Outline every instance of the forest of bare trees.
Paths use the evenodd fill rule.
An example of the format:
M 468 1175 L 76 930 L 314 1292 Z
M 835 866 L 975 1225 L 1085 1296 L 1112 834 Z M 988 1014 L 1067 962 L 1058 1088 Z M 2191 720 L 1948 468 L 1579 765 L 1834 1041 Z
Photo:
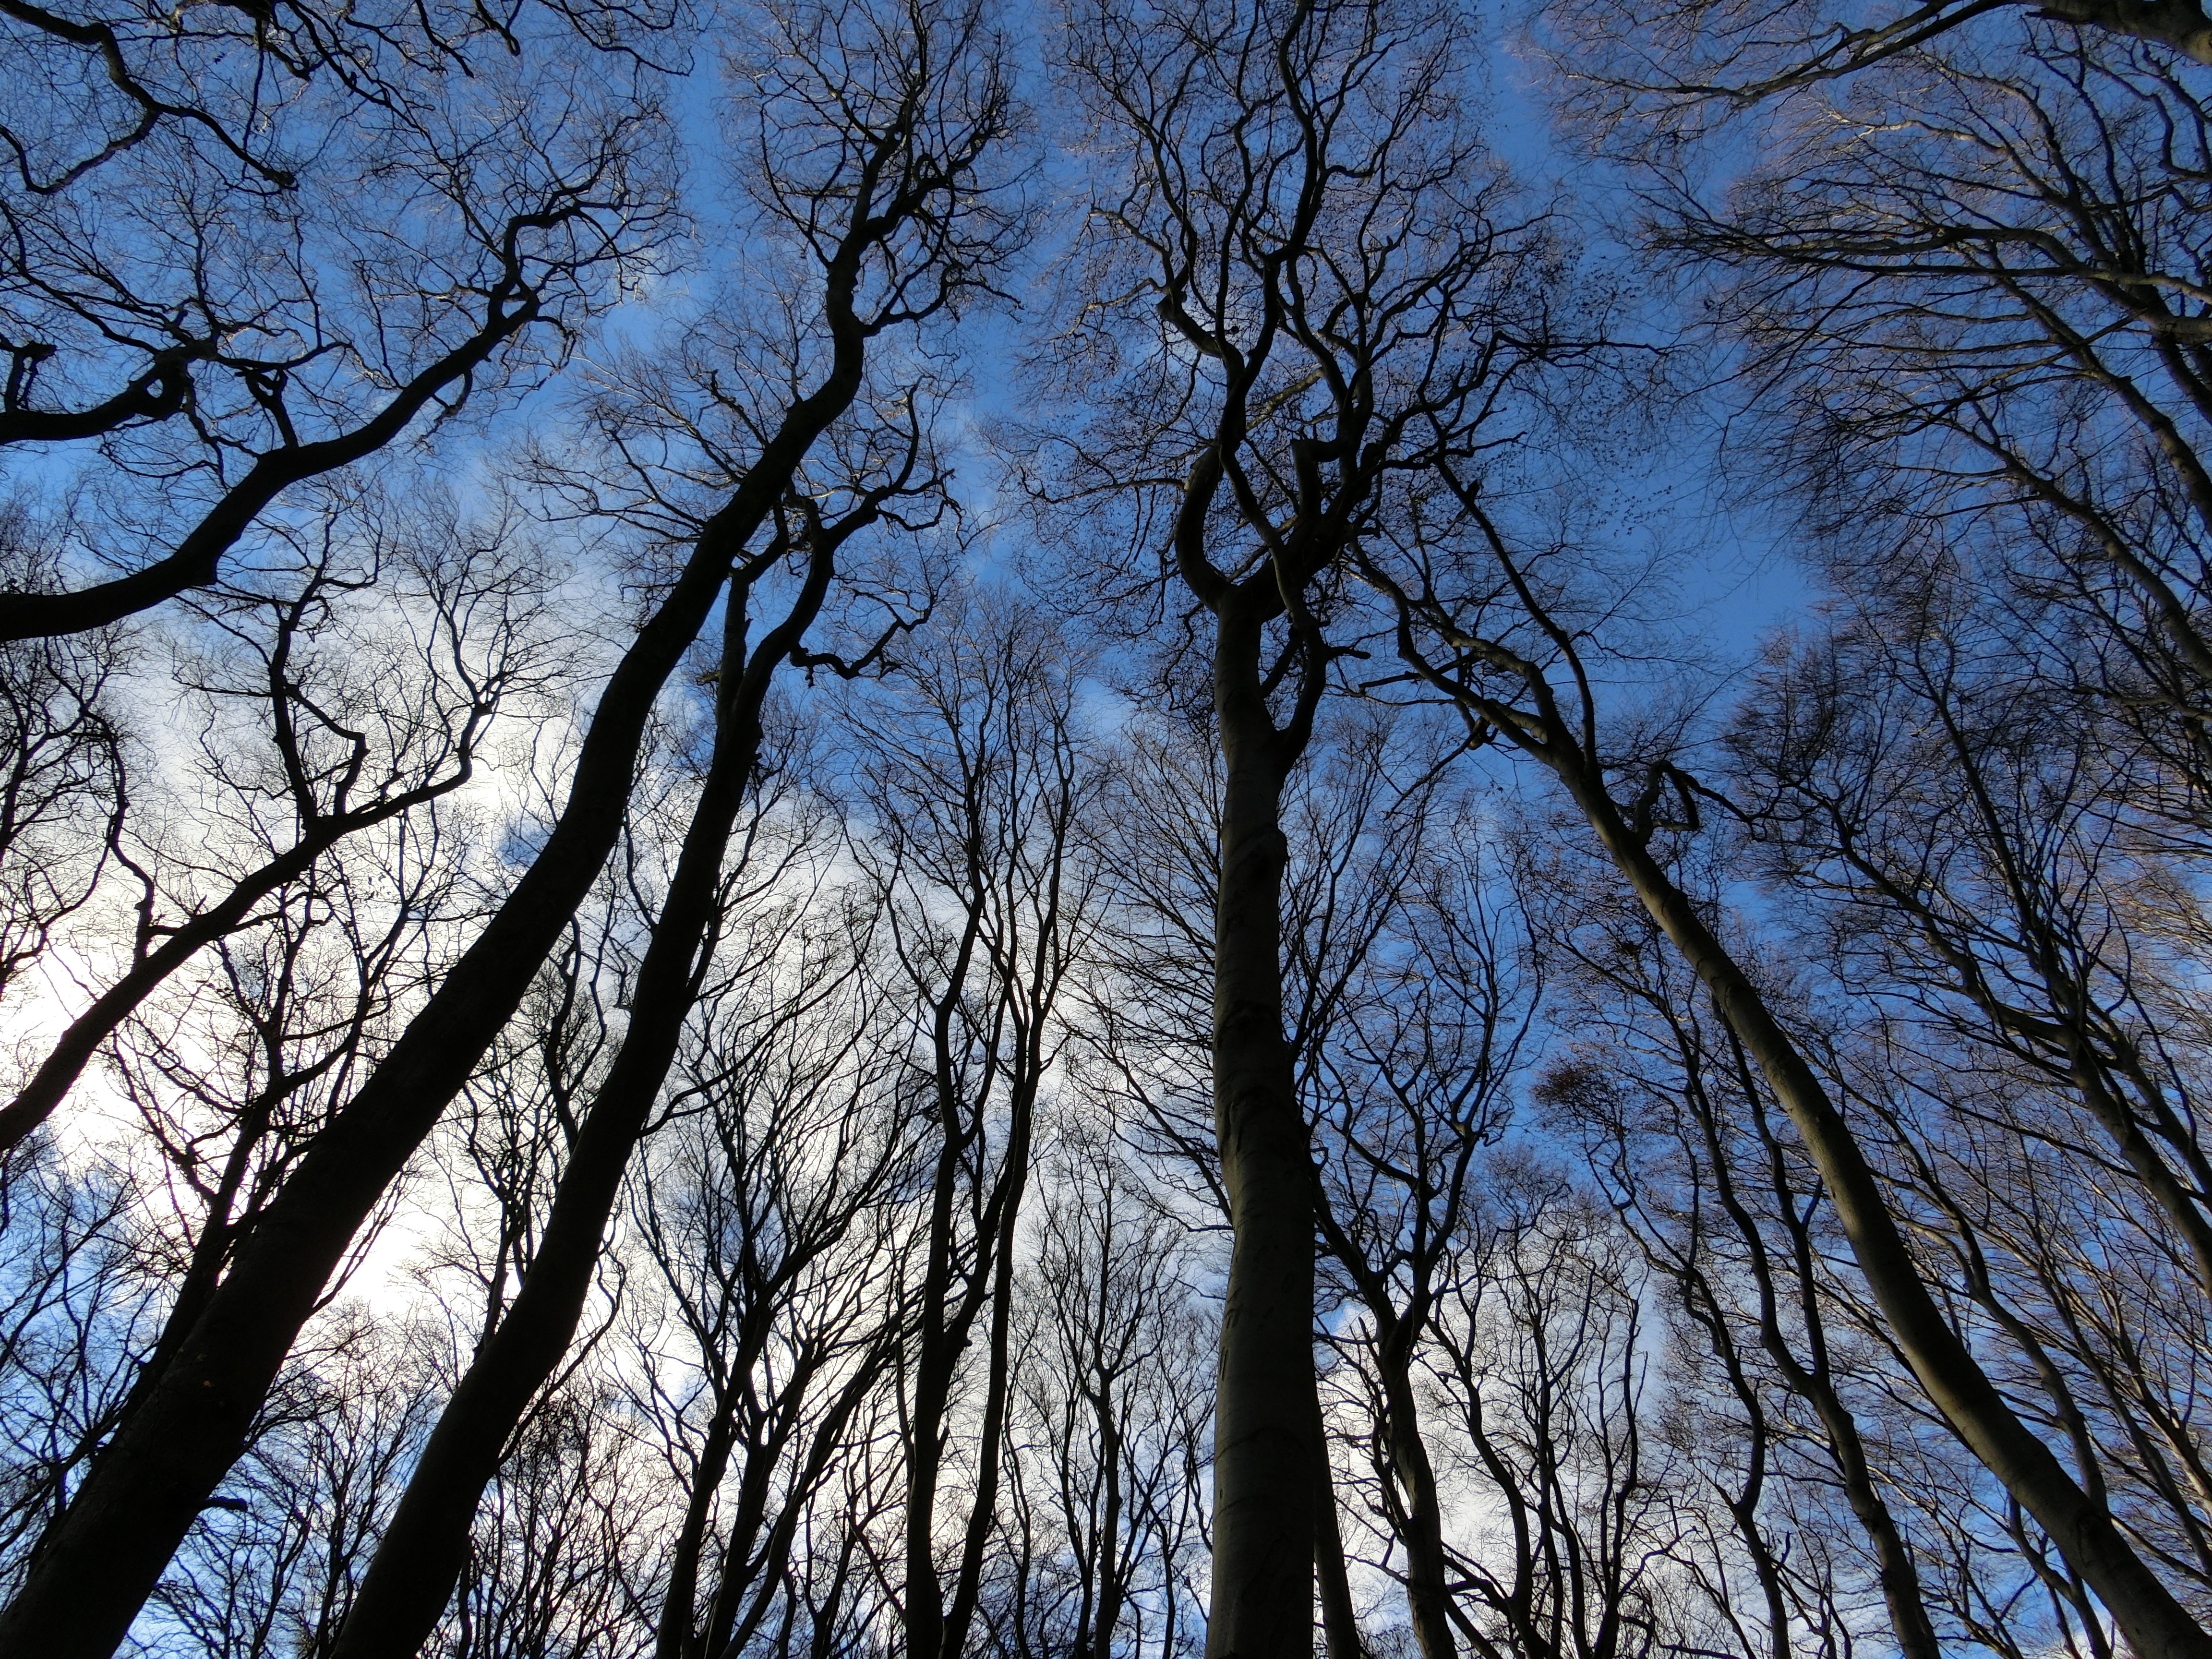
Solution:
M 2212 1659 L 2212 17 L 2194 0 L 56 0 L 0 3 L 0 1659 Z

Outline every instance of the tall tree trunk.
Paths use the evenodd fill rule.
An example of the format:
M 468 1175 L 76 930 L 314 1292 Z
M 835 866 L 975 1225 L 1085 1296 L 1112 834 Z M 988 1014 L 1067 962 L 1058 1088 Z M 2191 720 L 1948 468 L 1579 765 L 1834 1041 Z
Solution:
M 962 1158 L 969 1141 L 948 1060 L 949 1027 L 975 950 L 980 919 L 971 913 L 945 997 L 936 1011 L 937 1093 L 940 1140 L 933 1182 L 910 1416 L 904 1532 L 903 1626 L 908 1659 L 939 1659 L 945 1636 L 943 1587 L 935 1557 L 936 1499 L 943 1452 L 944 1422 L 955 1367 L 975 1312 L 975 1298 L 964 1298 L 965 1311 L 951 1295 L 956 1198 Z
M 1377 1322 L 1376 1356 L 1388 1414 L 1389 1456 L 1406 1506 L 1401 1536 L 1407 1549 L 1406 1584 L 1409 1620 L 1422 1659 L 1456 1659 L 1456 1644 L 1450 1621 L 1440 1501 L 1434 1471 L 1421 1431 L 1411 1372 L 1411 1358 L 1419 1325 L 1373 1308 Z
M 717 1402 L 693 1474 L 684 1517 L 672 1554 L 669 1582 L 664 1592 L 654 1649 L 654 1659 L 695 1659 L 698 1586 L 708 1522 L 734 1441 L 733 1420 L 739 1395 L 733 1379 Z
M 1744 1240 L 1760 1297 L 1760 1339 L 1787 1387 L 1812 1406 L 1822 1425 L 1849 1505 L 1872 1546 L 1890 1626 L 1904 1659 L 1941 1659 L 1941 1648 L 1927 1609 L 1913 1553 L 1875 1481 L 1857 1423 L 1833 1382 L 1816 1279 L 1815 1246 L 1807 1210 L 1802 1209 L 1780 1141 L 1773 1133 L 1741 1041 L 1723 1018 L 1735 1073 L 1752 1112 L 1765 1156 L 1768 1182 L 1778 1200 L 1777 1211 L 1790 1237 L 1801 1326 L 1811 1350 L 1810 1364 L 1800 1361 L 1780 1324 L 1776 1275 L 1757 1222 L 1739 1198 L 1709 1101 L 1700 1102 L 1702 1126 L 1720 1200 Z
M 1262 621 L 1253 597 L 1237 592 L 1217 608 L 1215 701 L 1226 775 L 1216 917 L 1216 973 L 1212 1051 L 1217 1140 L 1234 1234 L 1220 1340 L 1214 1471 L 1214 1553 L 1206 1659 L 1309 1659 L 1312 1650 L 1316 1519 L 1313 1316 L 1315 1273 L 1309 1144 L 1295 1087 L 1292 1048 L 1284 1032 L 1280 896 L 1288 846 L 1279 822 L 1282 786 L 1296 754 L 1269 718 L 1260 689 Z
M 907 1577 L 904 1620 L 909 1659 L 935 1659 L 960 1653 L 980 1596 L 982 1566 L 995 1509 L 1010 1364 L 1012 1250 L 1030 1162 L 1036 1084 L 1033 1073 L 1018 1083 L 1011 1103 L 1009 1135 L 1001 1172 L 987 1206 L 974 1286 L 956 1303 L 949 1294 L 952 1189 L 965 1140 L 955 1143 L 949 1127 L 933 1196 L 931 1264 L 924 1299 L 922 1355 L 917 1366 L 905 1530 Z M 935 1564 L 934 1540 L 941 1468 L 941 1437 L 957 1358 L 966 1346 L 988 1285 L 991 1306 L 977 1470 L 949 1607 Z M 1031 1074 L 1033 1061 L 1026 1052 L 1016 1064 Z
M 998 1219 L 985 1392 L 978 1441 L 978 1468 L 953 1597 L 945 1617 L 941 1651 L 951 1659 L 964 1651 L 966 1635 L 980 1601 L 985 1559 L 996 1519 L 996 1499 L 1002 1462 L 1006 1413 L 1010 1386 L 1013 1261 L 1017 1231 L 1030 1164 L 1036 1079 L 1042 1067 L 1041 1055 L 1029 1052 L 1032 1045 L 1042 1050 L 1042 1033 L 1026 1033 L 1021 1065 L 1025 1077 L 1015 1088 Z
M 1097 1589 L 1095 1609 L 1078 1642 L 1075 1659 L 1109 1659 L 1125 1595 L 1123 1578 L 1127 1569 L 1119 1554 L 1119 1533 L 1122 1508 L 1120 1463 L 1123 1443 L 1113 1400 L 1111 1381 L 1102 1373 L 1092 1404 L 1101 1449 L 1101 1469 L 1104 1491 L 1096 1552 Z

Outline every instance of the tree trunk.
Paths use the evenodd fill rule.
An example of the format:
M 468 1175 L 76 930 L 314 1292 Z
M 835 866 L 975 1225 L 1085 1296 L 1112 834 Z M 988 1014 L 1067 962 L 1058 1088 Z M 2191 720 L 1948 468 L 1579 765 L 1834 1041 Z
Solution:
M 1367 1659 L 1352 1597 L 1326 1436 L 1316 1388 L 1313 1407 L 1311 1443 L 1313 1450 L 1316 1565 L 1327 1659 Z
M 733 1421 L 738 1395 L 733 1380 L 717 1403 L 695 1469 L 683 1522 L 672 1553 L 672 1563 L 655 1639 L 654 1659 L 691 1659 L 697 1644 L 696 1617 L 700 1571 L 709 1516 L 734 1442 Z
M 978 1440 L 978 1468 L 952 1602 L 945 1613 L 940 1650 L 950 1658 L 964 1651 L 966 1635 L 980 1600 L 985 1556 L 994 1527 L 1011 1373 L 1011 1319 L 1013 1297 L 1012 1270 L 1017 1232 L 1030 1162 L 1037 1062 L 1025 1053 L 1019 1063 L 1029 1076 L 1015 1087 L 998 1223 L 985 1395 Z M 1042 1034 L 1030 1032 L 1026 1040 L 1042 1048 Z
M 1216 921 L 1216 980 L 1212 1049 L 1217 1139 L 1234 1235 L 1220 1340 L 1214 1472 L 1214 1541 L 1207 1659 L 1309 1659 L 1312 1650 L 1315 1558 L 1313 1310 L 1315 1274 L 1310 1152 L 1284 1025 L 1279 904 L 1288 846 L 1279 823 L 1281 790 L 1291 759 L 1259 694 L 1261 625 L 1242 593 L 1223 601 L 1217 625 L 1216 707 L 1226 773 Z
M 1078 1647 L 1077 1659 L 1109 1659 L 1125 1595 L 1123 1579 L 1125 1567 L 1119 1556 L 1119 1532 L 1122 1506 L 1121 1480 L 1121 1435 L 1114 1408 L 1110 1381 L 1103 1374 L 1092 1402 L 1100 1439 L 1104 1498 L 1096 1553 L 1097 1588 L 1095 1611 Z
M 1422 1435 L 1410 1371 L 1411 1356 L 1419 1326 L 1376 1308 L 1378 1326 L 1376 1349 L 1389 1418 L 1389 1447 L 1392 1468 L 1404 1498 L 1405 1516 L 1401 1536 L 1407 1550 L 1406 1585 L 1409 1620 L 1422 1659 L 1456 1659 L 1456 1644 L 1450 1620 L 1440 1504 L 1434 1471 Z
M 933 1194 L 933 1232 L 923 1315 L 923 1351 L 917 1366 L 905 1538 L 907 1577 L 904 1618 L 909 1659 L 935 1659 L 960 1653 L 980 1596 L 984 1553 L 994 1514 L 1006 1401 L 1009 1385 L 1012 1253 L 1030 1159 L 1036 1082 L 1032 1075 L 1015 1085 L 1004 1165 L 986 1209 L 986 1229 L 979 1241 L 976 1285 L 955 1303 L 949 1293 L 953 1188 L 965 1140 L 956 1140 L 950 1120 Z M 936 1504 L 942 1474 L 940 1438 L 957 1364 L 983 1304 L 980 1288 L 987 1283 L 992 1304 L 977 1474 L 948 1607 L 934 1558 Z M 1028 1073 L 1032 1060 L 1026 1054 L 1015 1062 Z M 964 974 L 951 981 L 955 993 L 964 981 Z
M 966 1320 L 955 1331 L 951 1285 L 956 1188 L 964 1138 L 951 1092 L 940 1074 L 939 1087 L 941 1141 L 933 1181 L 928 1241 L 920 1314 L 920 1343 L 915 1362 L 904 1521 L 903 1626 L 908 1659 L 939 1659 L 944 1643 L 943 1584 L 937 1570 L 934 1547 L 936 1499 L 942 1455 L 943 1420 L 957 1358 L 965 1341 Z M 970 936 L 963 941 L 959 975 L 953 979 L 956 995 L 974 945 L 972 918 Z M 949 1007 L 938 1011 L 940 1027 L 949 1017 Z
M 1778 1201 L 1777 1210 L 1790 1235 L 1802 1324 L 1813 1353 L 1810 1364 L 1800 1362 L 1776 1317 L 1777 1297 L 1773 1274 L 1756 1221 L 1738 1200 L 1716 1125 L 1708 1115 L 1704 1129 L 1722 1201 L 1746 1241 L 1761 1295 L 1760 1340 L 1787 1386 L 1813 1407 L 1822 1425 L 1849 1505 L 1871 1543 L 1890 1625 L 1904 1659 L 1941 1659 L 1941 1649 L 1926 1607 L 1912 1552 L 1875 1484 L 1856 1419 L 1833 1384 L 1815 1279 L 1815 1249 L 1807 1210 L 1801 1210 L 1780 1142 L 1773 1134 L 1740 1042 L 1725 1026 L 1730 1043 L 1733 1066 L 1747 1101 L 1766 1157 L 1769 1183 Z

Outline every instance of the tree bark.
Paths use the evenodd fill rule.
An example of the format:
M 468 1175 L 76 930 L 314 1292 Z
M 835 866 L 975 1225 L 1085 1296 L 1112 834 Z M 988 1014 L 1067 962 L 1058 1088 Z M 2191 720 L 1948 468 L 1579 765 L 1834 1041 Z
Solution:
M 1275 728 L 1260 690 L 1263 602 L 1239 589 L 1217 604 L 1215 704 L 1226 772 L 1216 917 L 1216 980 L 1212 1047 L 1216 1133 L 1234 1234 L 1220 1340 L 1214 1476 L 1214 1553 L 1206 1659 L 1309 1659 L 1312 1650 L 1315 1560 L 1313 1309 L 1315 1273 L 1309 1142 L 1296 1091 L 1291 1047 L 1284 1032 L 1280 896 L 1288 847 L 1279 823 L 1282 785 L 1300 747 Z

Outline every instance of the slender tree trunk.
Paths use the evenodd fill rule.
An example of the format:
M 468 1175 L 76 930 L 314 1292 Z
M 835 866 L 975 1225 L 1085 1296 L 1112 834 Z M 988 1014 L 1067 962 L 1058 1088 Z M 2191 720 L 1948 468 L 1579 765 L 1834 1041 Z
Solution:
M 1778 1299 L 1771 1266 L 1756 1220 L 1739 1200 L 1716 1124 L 1706 1109 L 1703 1126 L 1721 1200 L 1747 1243 L 1761 1297 L 1761 1342 L 1789 1388 L 1812 1406 L 1825 1431 L 1849 1505 L 1872 1546 L 1890 1626 L 1904 1659 L 1941 1659 L 1941 1650 L 1923 1597 L 1914 1556 L 1875 1482 L 1856 1419 L 1832 1382 L 1825 1330 L 1815 1285 L 1814 1246 L 1806 1212 L 1801 1210 L 1779 1140 L 1773 1135 L 1740 1041 L 1724 1024 L 1739 1084 L 1749 1103 L 1767 1161 L 1768 1179 L 1790 1242 L 1802 1325 L 1811 1348 L 1810 1364 L 1800 1362 L 1776 1316 Z
M 1407 1549 L 1406 1583 L 1409 1621 L 1423 1659 L 1456 1659 L 1456 1644 L 1451 1626 L 1438 1487 L 1422 1433 L 1410 1370 L 1410 1359 L 1418 1327 L 1382 1310 L 1371 1310 L 1378 1320 L 1376 1354 L 1383 1389 L 1392 1468 L 1403 1496 L 1405 1516 L 1401 1537 Z
M 1040 1031 L 1025 1033 L 1020 1065 L 1024 1075 L 1014 1091 L 998 1224 L 985 1395 L 978 1439 L 978 1468 L 953 1598 L 945 1619 L 940 1650 L 950 1658 L 961 1653 L 980 1598 L 984 1561 L 995 1518 L 1011 1365 L 1011 1325 L 1014 1245 L 1030 1163 L 1036 1078 L 1042 1060 L 1029 1050 L 1042 1043 Z
M 850 1377 L 816 1428 L 806 1456 L 791 1485 L 789 1498 L 770 1528 L 767 1542 L 757 1562 L 750 1553 L 750 1533 L 734 1527 L 699 1653 L 706 1659 L 727 1659 L 750 1640 L 770 1604 L 768 1594 L 752 1596 L 741 1620 L 738 1612 L 754 1583 L 774 1586 L 782 1582 L 800 1521 L 807 1511 L 806 1498 L 820 1486 L 844 1447 L 844 1427 L 874 1389 L 890 1357 L 891 1344 L 886 1340 Z M 764 1513 L 768 1474 L 763 1472 L 757 1486 L 762 1498 L 756 1503 L 741 1502 L 741 1517 Z M 755 1481 L 750 1468 L 746 1474 L 749 1498 Z
M 1121 1480 L 1121 1435 L 1115 1411 L 1110 1382 L 1102 1375 L 1098 1391 L 1092 1402 L 1100 1439 L 1104 1498 L 1097 1545 L 1097 1590 L 1095 1613 L 1078 1652 L 1078 1659 L 1109 1659 L 1125 1595 L 1123 1578 L 1125 1569 L 1119 1553 L 1119 1532 L 1122 1507 Z
M 1915 1559 L 1873 1480 L 1854 1419 L 1831 1386 L 1821 1381 L 1807 1391 L 1829 1439 L 1849 1505 L 1873 1545 L 1878 1577 L 1893 1632 L 1905 1659 L 1941 1659 L 1941 1649 L 1923 1600 Z
M 929 1234 L 920 1314 L 919 1350 L 915 1361 L 904 1522 L 904 1573 L 902 1619 L 908 1659 L 937 1659 L 944 1646 L 943 1584 L 937 1570 L 934 1547 L 936 1498 L 942 1455 L 943 1420 L 955 1363 L 964 1341 L 966 1321 L 957 1334 L 951 1328 L 951 1257 L 954 1200 L 962 1152 L 966 1143 L 950 1087 L 940 1074 L 939 1086 L 941 1141 L 933 1181 Z M 975 944 L 969 933 L 957 966 L 963 970 Z M 949 1018 L 949 1006 L 938 1011 L 940 1027 Z M 952 981 L 957 989 L 965 977 L 963 972 Z M 939 1053 L 946 1038 L 939 1030 Z
M 672 1554 L 669 1582 L 665 1593 L 655 1639 L 654 1659 L 690 1659 L 697 1644 L 696 1613 L 700 1570 L 708 1521 L 734 1440 L 733 1422 L 738 1391 L 732 1382 L 718 1401 L 693 1475 L 684 1515 Z
M 1032 1075 L 1016 1084 L 1003 1169 L 987 1209 L 986 1260 L 977 1262 L 978 1277 L 987 1274 L 992 1304 L 977 1471 L 949 1607 L 934 1558 L 935 1521 L 941 1472 L 941 1438 L 955 1367 L 982 1303 L 973 1291 L 955 1305 L 949 1289 L 952 1194 L 963 1140 L 956 1144 L 949 1124 L 933 1196 L 933 1237 L 923 1316 L 923 1351 L 917 1366 L 905 1538 L 907 1574 L 904 1618 L 909 1659 L 931 1659 L 960 1653 L 980 1595 L 983 1558 L 994 1520 L 1010 1363 L 1012 1247 L 1028 1172 L 1036 1082 Z M 1027 1073 L 1032 1063 L 1026 1054 L 1015 1063 Z
M 720 1588 L 726 1587 L 742 1593 L 752 1581 L 745 1568 L 754 1561 L 754 1549 L 769 1512 L 774 1474 L 790 1431 L 789 1423 L 762 1440 L 747 1440 L 745 1462 L 720 1553 L 724 1565 L 724 1578 L 704 1630 L 685 1627 L 684 1652 L 692 1659 L 702 1659 L 718 1650 L 726 1633 L 718 1621 Z M 793 1381 L 802 1398 L 808 1382 L 801 1377 Z M 790 1508 L 802 1512 L 804 1503 L 794 1498 Z M 679 1610 L 679 1618 L 689 1619 L 691 1608 Z M 796 1491 L 800 1498 L 807 1488 L 802 1486 Z
M 1309 1659 L 1312 1650 L 1316 1518 L 1312 1326 L 1315 1276 L 1309 1145 L 1295 1088 L 1292 1049 L 1285 1035 L 1279 897 L 1288 848 L 1279 822 L 1281 790 L 1291 760 L 1259 695 L 1261 623 L 1242 592 L 1222 600 L 1217 620 L 1216 707 L 1226 773 L 1216 921 L 1216 975 L 1212 1050 L 1217 1140 L 1234 1233 L 1220 1340 L 1214 1471 L 1214 1540 L 1207 1659 Z
M 805 1509 L 804 1499 L 821 1476 L 817 1460 L 804 1463 L 760 1558 L 753 1551 L 769 1512 L 773 1478 L 823 1360 L 820 1352 L 804 1352 L 781 1381 L 771 1404 L 745 1403 L 749 1390 L 744 1382 L 759 1364 L 773 1334 L 772 1309 L 763 1303 L 747 1310 L 736 1358 L 727 1371 L 727 1395 L 715 1419 L 720 1442 L 711 1438 L 696 1474 L 656 1639 L 656 1659 L 710 1659 L 730 1645 L 730 1627 L 737 1614 L 736 1603 L 753 1581 L 753 1568 L 762 1567 L 771 1580 L 779 1579 L 782 1570 L 776 1540 Z M 750 1430 L 780 1411 L 783 1414 L 767 1434 L 747 1433 L 743 1473 L 719 1554 L 722 1570 L 702 1627 L 697 1621 L 698 1568 L 704 1556 L 707 1516 L 738 1437 L 732 1425 L 742 1405 Z M 819 1460 L 823 1431 L 835 1440 L 857 1398 L 850 1381 L 817 1432 L 812 1456 Z M 865 1364 L 856 1378 L 863 1392 L 871 1386 L 877 1366 Z
M 1352 1601 L 1325 1430 L 1316 1388 L 1312 1418 L 1311 1442 L 1313 1451 L 1316 1566 L 1327 1659 L 1367 1659 Z

